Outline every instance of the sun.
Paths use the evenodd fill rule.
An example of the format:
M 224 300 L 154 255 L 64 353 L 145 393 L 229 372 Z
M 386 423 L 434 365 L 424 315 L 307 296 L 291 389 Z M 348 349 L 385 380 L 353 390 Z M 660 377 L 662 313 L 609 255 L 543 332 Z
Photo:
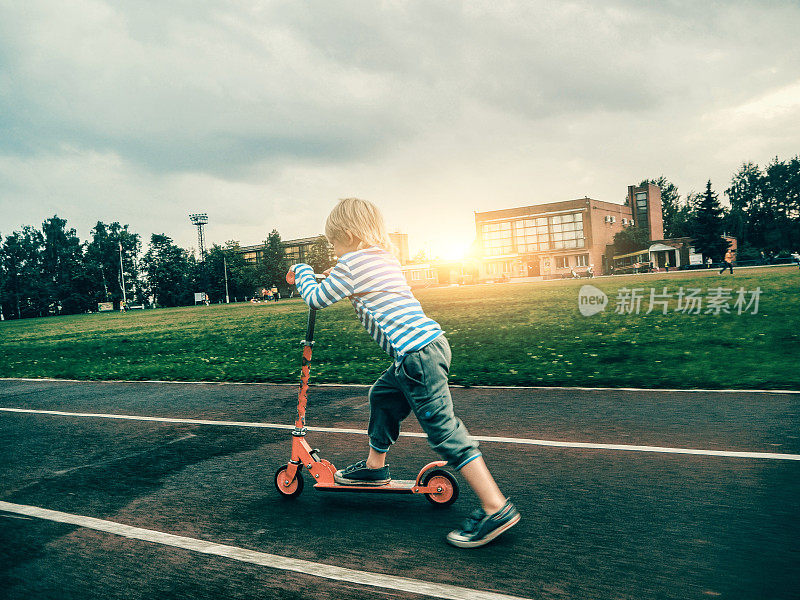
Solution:
M 433 256 L 443 260 L 454 261 L 463 259 L 466 255 L 470 246 L 470 242 L 468 241 L 453 239 L 443 239 L 434 245 L 432 251 Z

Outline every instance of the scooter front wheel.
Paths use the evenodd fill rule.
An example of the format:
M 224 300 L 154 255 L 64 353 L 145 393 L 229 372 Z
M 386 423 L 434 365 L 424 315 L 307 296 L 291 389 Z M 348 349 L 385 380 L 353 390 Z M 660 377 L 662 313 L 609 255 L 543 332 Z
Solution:
M 421 482 L 424 486 L 432 486 L 436 488 L 436 492 L 425 493 L 426 499 L 434 505 L 441 507 L 449 506 L 455 502 L 459 495 L 459 486 L 455 477 L 447 471 L 439 469 L 434 469 L 426 474 Z
M 290 481 L 286 474 L 288 466 L 282 466 L 276 473 L 274 479 L 275 486 L 281 495 L 286 498 L 295 498 L 302 493 L 304 486 L 304 481 L 299 469 L 296 473 L 294 479 Z

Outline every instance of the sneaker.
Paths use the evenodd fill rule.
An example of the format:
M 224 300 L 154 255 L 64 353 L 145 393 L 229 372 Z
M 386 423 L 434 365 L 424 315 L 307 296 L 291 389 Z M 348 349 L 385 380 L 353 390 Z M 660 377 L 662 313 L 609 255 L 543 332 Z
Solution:
M 515 525 L 520 520 L 521 516 L 510 500 L 507 500 L 502 509 L 491 515 L 487 515 L 483 509 L 477 509 L 468 517 L 460 529 L 452 531 L 447 535 L 447 541 L 453 545 L 463 548 L 479 547 L 488 543 Z
M 384 485 L 391 481 L 388 465 L 378 469 L 371 469 L 367 468 L 365 459 L 341 470 L 337 470 L 334 475 L 335 482 L 342 485 Z

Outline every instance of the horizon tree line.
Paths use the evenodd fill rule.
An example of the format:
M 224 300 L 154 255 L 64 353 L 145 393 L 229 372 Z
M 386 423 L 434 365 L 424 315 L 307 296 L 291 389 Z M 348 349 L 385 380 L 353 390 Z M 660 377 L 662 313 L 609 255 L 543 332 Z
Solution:
M 257 265 L 245 260 L 236 241 L 212 245 L 202 262 L 191 252 L 180 247 L 165 233 L 152 234 L 145 253 L 140 234 L 131 232 L 128 225 L 98 221 L 91 231 L 89 240 L 81 242 L 74 228 L 68 228 L 66 220 L 55 215 L 43 222 L 40 230 L 28 225 L 0 239 L 0 313 L 6 320 L 62 314 L 75 314 L 96 311 L 99 303 L 112 303 L 117 310 L 126 297 L 128 306 L 140 305 L 170 307 L 194 304 L 194 292 L 205 292 L 212 303 L 243 300 L 257 296 L 261 288 L 277 286 L 286 294 L 285 274 L 288 266 L 279 232 L 273 229 L 265 241 L 265 251 Z M 317 270 L 329 267 L 330 256 L 324 236 L 320 236 L 325 248 L 324 253 L 318 240 L 309 256 Z
M 256 264 L 247 263 L 234 240 L 211 246 L 202 262 L 163 233 L 151 235 L 145 254 L 140 235 L 129 230 L 128 224 L 97 222 L 87 241 L 80 241 L 74 228 L 67 228 L 67 221 L 55 215 L 43 222 L 40 229 L 27 225 L 5 237 L 0 236 L 0 313 L 5 319 L 81 313 L 97 310 L 98 302 L 112 302 L 117 308 L 126 296 L 129 305 L 150 304 L 167 307 L 194 304 L 194 292 L 206 292 L 211 302 L 225 302 L 225 274 L 227 270 L 229 298 L 236 299 L 257 296 L 259 288 L 277 286 L 286 292 L 284 276 L 288 266 L 280 234 L 274 228 L 267 236 L 261 260 Z M 723 206 L 709 179 L 702 193 L 691 192 L 682 199 L 677 187 L 663 176 L 643 181 L 660 187 L 665 238 L 690 237 L 703 256 L 718 262 L 728 246 L 724 234 L 738 238 L 738 260 L 750 260 L 800 251 L 800 155 L 785 161 L 774 158 L 763 168 L 749 161 L 742 164 L 724 191 L 729 205 Z M 633 252 L 648 247 L 647 230 L 637 224 L 617 233 L 614 242 L 617 253 Z M 332 265 L 330 248 L 323 235 L 310 247 L 307 260 L 319 273 Z

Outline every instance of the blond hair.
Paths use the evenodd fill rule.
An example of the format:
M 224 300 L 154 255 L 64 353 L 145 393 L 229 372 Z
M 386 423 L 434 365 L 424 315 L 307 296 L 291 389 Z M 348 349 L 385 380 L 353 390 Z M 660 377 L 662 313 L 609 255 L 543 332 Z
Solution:
M 394 252 L 394 247 L 389 238 L 383 217 L 378 207 L 371 202 L 356 198 L 346 198 L 340 200 L 328 216 L 325 226 L 325 234 L 329 241 L 338 240 L 344 242 L 348 240 L 347 231 L 360 240 L 358 247 L 360 249 L 376 246 L 384 249 L 390 252 Z

